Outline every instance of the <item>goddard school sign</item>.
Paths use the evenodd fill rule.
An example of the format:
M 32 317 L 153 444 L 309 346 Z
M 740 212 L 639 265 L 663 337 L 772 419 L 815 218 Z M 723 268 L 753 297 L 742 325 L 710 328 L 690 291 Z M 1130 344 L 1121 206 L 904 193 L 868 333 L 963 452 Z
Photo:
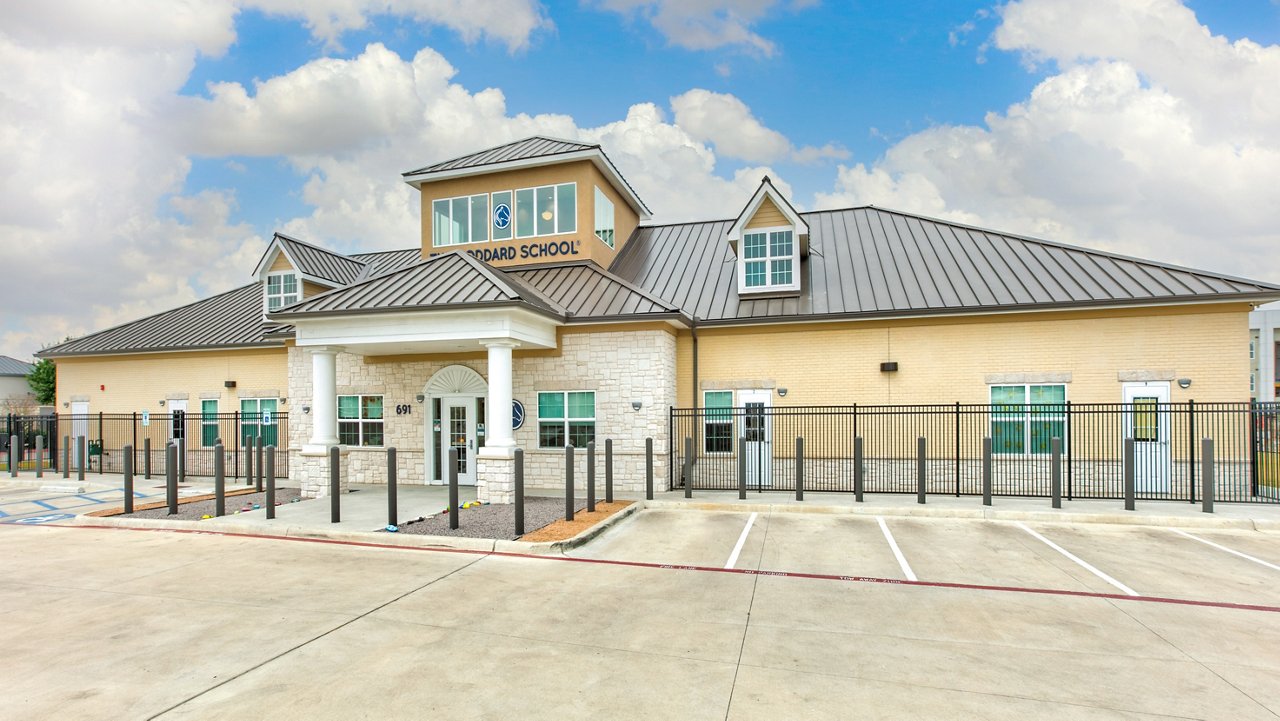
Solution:
M 464 251 L 479 260 L 486 262 L 525 259 L 537 259 L 579 255 L 581 240 L 564 240 L 560 241 L 529 242 L 521 244 L 498 247 L 489 247 L 469 249 Z M 441 252 L 432 252 L 429 257 L 436 257 Z

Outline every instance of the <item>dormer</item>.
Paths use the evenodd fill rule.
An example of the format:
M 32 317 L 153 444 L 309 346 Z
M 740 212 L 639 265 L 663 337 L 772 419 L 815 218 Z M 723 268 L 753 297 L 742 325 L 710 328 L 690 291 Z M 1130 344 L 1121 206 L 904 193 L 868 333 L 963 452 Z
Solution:
M 757 190 L 728 231 L 727 237 L 737 256 L 737 281 L 738 295 L 743 297 L 799 294 L 801 287 L 801 258 L 808 255 L 809 227 L 792 206 L 772 184 L 766 175 Z
M 318 294 L 347 285 L 362 276 L 366 269 L 365 263 L 296 239 L 277 233 L 272 239 L 253 274 L 263 286 L 263 309 L 264 315 Z

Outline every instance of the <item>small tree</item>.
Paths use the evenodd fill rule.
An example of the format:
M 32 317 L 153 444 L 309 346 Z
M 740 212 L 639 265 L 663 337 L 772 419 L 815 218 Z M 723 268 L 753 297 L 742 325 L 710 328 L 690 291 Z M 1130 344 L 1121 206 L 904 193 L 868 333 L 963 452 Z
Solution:
M 28 384 L 35 394 L 37 403 L 43 405 L 51 405 L 56 403 L 56 366 L 50 359 L 44 358 L 37 362 L 27 377 Z

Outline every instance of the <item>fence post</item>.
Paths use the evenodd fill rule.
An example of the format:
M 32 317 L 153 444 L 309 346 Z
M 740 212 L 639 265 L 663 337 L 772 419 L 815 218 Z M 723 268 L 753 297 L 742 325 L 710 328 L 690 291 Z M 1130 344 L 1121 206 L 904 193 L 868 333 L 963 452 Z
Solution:
M 957 498 L 961 496 L 961 415 L 960 404 L 957 400 L 955 404 L 955 494 Z
M 738 495 L 740 500 L 746 500 L 746 473 L 747 469 L 746 460 L 746 441 L 744 436 L 739 436 L 738 453 Z
M 43 478 L 44 436 L 38 434 L 35 439 L 36 461 L 36 478 Z
M 265 451 L 266 469 L 264 506 L 266 510 L 266 518 L 270 520 L 275 518 L 276 477 L 275 470 L 275 458 L 276 448 L 274 444 L 266 447 Z
M 458 470 L 457 466 L 458 452 L 457 447 L 450 447 L 448 455 L 448 461 L 449 465 L 448 480 L 449 522 L 449 528 L 455 530 L 459 528 L 459 498 L 457 474 Z
M 339 497 L 340 487 L 340 449 L 336 446 L 330 446 L 329 451 L 329 461 L 330 481 L 329 486 L 331 519 L 331 523 L 340 523 L 340 501 Z M 250 444 L 248 458 L 252 460 L 252 444 Z M 250 479 L 252 474 L 247 472 L 246 478 Z
M 214 471 L 215 491 L 215 517 L 221 517 L 225 515 L 225 484 L 226 480 L 225 473 L 225 458 L 223 454 L 224 448 L 221 443 L 215 445 Z
M 77 455 L 78 461 L 77 480 L 83 482 L 85 479 L 85 469 L 87 457 L 86 450 L 86 436 L 81 435 L 77 439 Z
M 859 503 L 864 502 L 864 488 L 865 482 L 863 465 L 864 461 L 863 438 L 855 435 L 854 442 L 854 481 L 855 501 Z
M 522 448 L 515 448 L 514 453 L 514 514 L 515 536 L 519 537 L 524 535 L 525 531 L 524 504 L 524 456 Z
M 587 445 L 587 512 L 595 512 L 595 441 L 589 441 Z
M 1194 505 L 1196 500 L 1195 496 L 1196 492 L 1196 454 L 1195 441 L 1196 437 L 1195 426 L 1195 403 L 1193 398 L 1188 401 L 1188 420 L 1189 460 L 1188 468 L 1189 472 L 1189 503 Z
M 178 483 L 177 472 L 177 446 L 171 443 L 166 446 L 166 499 L 168 507 L 168 515 L 176 515 L 178 511 L 177 487 Z
M 692 493 L 693 439 L 690 437 L 686 437 L 684 447 L 685 453 L 683 467 L 683 471 L 685 486 L 685 498 L 692 498 Z
M 646 456 L 646 500 L 653 500 L 654 495 L 653 480 L 654 482 L 653 463 L 653 439 L 650 437 L 645 440 Z
M 71 466 L 70 460 L 71 456 L 71 449 L 70 436 L 64 436 L 64 442 L 62 446 L 62 474 L 64 479 L 69 479 Z
M 1131 511 L 1135 510 L 1135 447 L 1133 437 L 1124 439 L 1123 462 L 1123 487 L 1125 510 Z
M 796 501 L 804 501 L 803 490 L 803 437 L 797 437 L 795 445 Z
M 9 443 L 7 463 L 10 477 L 17 478 L 19 451 L 18 453 L 19 437 L 15 434 L 11 434 Z
M 990 436 L 986 436 L 983 440 L 982 482 L 983 506 L 992 506 L 992 477 L 993 473 L 992 452 L 992 440 Z
M 151 445 L 151 439 L 147 437 L 143 439 L 143 474 L 145 480 L 151 480 L 152 472 Z
M 1059 509 L 1062 507 L 1062 479 L 1061 466 L 1062 444 L 1061 439 L 1054 436 L 1051 440 L 1051 500 L 1052 508 Z
M 263 490 L 264 474 L 264 459 L 265 451 L 263 438 L 260 434 L 256 440 L 256 466 L 257 470 L 256 477 L 256 490 L 260 492 Z
M 1209 513 L 1214 513 L 1215 487 L 1214 447 L 1212 438 L 1204 438 L 1201 456 L 1202 468 L 1201 479 L 1203 484 L 1202 499 L 1202 512 Z
M 1066 469 L 1066 496 L 1068 500 L 1073 500 L 1073 450 L 1074 448 L 1072 440 L 1072 419 L 1071 402 L 1069 399 L 1066 403 L 1065 437 Z
M 565 519 L 571 522 L 574 518 L 575 503 L 574 498 L 574 447 L 570 444 L 566 444 L 565 450 L 566 464 L 566 486 L 565 490 L 566 496 Z
M 397 470 L 397 452 L 395 447 L 388 447 L 386 451 L 387 479 L 388 525 L 398 526 Z
M 606 439 L 605 444 L 605 503 L 613 503 L 613 466 L 612 439 Z
M 126 446 L 124 450 L 123 469 L 124 514 L 132 514 L 134 509 L 133 497 L 134 493 L 134 481 L 133 446 Z
M 917 502 L 920 504 L 926 504 L 926 460 L 927 442 L 925 436 L 918 437 L 917 486 Z

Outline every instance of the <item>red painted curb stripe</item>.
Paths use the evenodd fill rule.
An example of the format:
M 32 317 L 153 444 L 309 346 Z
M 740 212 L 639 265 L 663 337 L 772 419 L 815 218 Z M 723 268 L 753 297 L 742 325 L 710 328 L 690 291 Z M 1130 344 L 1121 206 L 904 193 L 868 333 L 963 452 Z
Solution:
M 877 584 L 1076 597 L 1280 613 L 1278 606 L 1146 596 L 1041 588 L 895 579 L 800 572 L 740 569 L 605 559 L 601 559 L 419 546 L 406 546 L 369 542 L 186 529 L 140 528 L 83 525 L 75 526 L 44 525 L 30 527 L 150 532 L 221 536 L 235 538 L 261 539 L 381 549 L 461 554 L 553 561 L 661 570 L 678 570 L 702 572 Z

